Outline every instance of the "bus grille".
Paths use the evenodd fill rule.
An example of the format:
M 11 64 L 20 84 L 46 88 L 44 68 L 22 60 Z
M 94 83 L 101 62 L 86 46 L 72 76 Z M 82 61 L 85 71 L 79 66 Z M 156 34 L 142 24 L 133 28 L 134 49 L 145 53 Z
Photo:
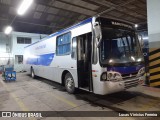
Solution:
M 138 84 L 139 78 L 140 77 L 137 77 L 138 72 L 134 73 L 128 74 L 123 74 L 122 77 L 125 83 L 125 89 L 126 89 L 137 86 L 139 83 Z
M 125 89 L 126 89 L 137 86 L 139 83 L 138 84 L 139 78 L 134 78 L 136 79 L 126 80 L 125 83 Z
M 123 80 L 127 80 L 128 79 L 137 77 L 138 72 L 134 72 L 136 73 L 124 74 L 122 74 L 122 76 Z

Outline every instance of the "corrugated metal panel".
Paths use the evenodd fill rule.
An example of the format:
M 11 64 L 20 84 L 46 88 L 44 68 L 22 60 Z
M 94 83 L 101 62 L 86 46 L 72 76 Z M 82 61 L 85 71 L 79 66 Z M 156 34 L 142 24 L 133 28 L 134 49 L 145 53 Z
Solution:
M 52 15 L 48 15 L 46 19 L 48 21 L 52 21 L 54 18 L 54 16 Z
M 48 8 L 47 13 L 51 13 L 56 14 L 60 11 L 58 9 L 49 7 L 49 10 Z
M 86 18 L 86 16 L 84 15 L 80 15 L 78 18 L 78 20 L 82 20 Z
M 62 0 L 62 1 L 70 3 L 83 7 L 88 8 L 86 9 L 96 10 L 100 7 L 98 6 L 93 4 L 80 0 Z
M 42 12 L 45 11 L 46 7 L 46 6 L 38 4 L 37 7 L 38 8 L 35 10 L 40 11 Z
M 112 11 L 108 12 L 108 14 L 116 17 L 122 17 L 120 16 L 125 15 L 121 13 L 115 10 L 116 11 Z
M 72 5 L 61 2 L 57 1 L 56 0 L 53 4 L 53 6 L 64 9 L 75 12 L 88 15 L 91 16 L 95 15 L 96 13 L 96 12 L 86 9 L 80 8 L 82 7 L 77 7 Z
M 17 9 L 13 7 L 10 7 L 9 9 L 9 13 L 12 15 L 16 15 L 17 13 Z
M 64 16 L 64 17 L 69 18 L 76 16 L 78 13 L 75 13 L 63 10 L 59 10 L 58 14 Z
M 43 13 L 37 12 L 35 12 L 33 18 L 37 19 L 41 19 L 40 18 L 42 14 Z
M 5 5 L 10 5 L 11 4 L 11 0 L 0 0 L 0 3 L 7 4 Z

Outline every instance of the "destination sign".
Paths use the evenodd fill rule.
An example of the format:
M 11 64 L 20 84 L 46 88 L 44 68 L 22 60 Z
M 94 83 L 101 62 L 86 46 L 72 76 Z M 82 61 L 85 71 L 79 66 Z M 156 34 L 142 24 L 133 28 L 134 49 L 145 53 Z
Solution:
M 111 19 L 101 17 L 97 18 L 97 21 L 101 23 L 103 27 L 104 26 L 107 25 L 105 26 L 111 25 L 119 27 L 123 27 L 131 29 L 133 29 L 133 28 L 132 24 L 126 23 L 124 22 Z
M 113 21 L 112 22 L 111 21 L 112 25 L 120 26 L 130 28 L 132 29 L 133 27 L 130 25 L 126 24 Z

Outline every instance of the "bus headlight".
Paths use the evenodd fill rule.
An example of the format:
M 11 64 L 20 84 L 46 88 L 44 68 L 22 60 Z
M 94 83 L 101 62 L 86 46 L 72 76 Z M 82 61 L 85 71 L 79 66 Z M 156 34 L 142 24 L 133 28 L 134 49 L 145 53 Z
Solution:
M 112 73 L 108 73 L 107 77 L 108 75 L 108 80 L 112 79 L 113 78 L 113 74 Z
M 138 72 L 138 77 L 140 75 L 144 75 L 145 72 L 145 68 L 143 66 Z
M 103 73 L 102 73 L 101 77 L 101 81 L 106 81 L 107 79 L 107 73 L 105 72 Z
M 116 72 L 108 72 L 107 77 L 108 82 L 109 81 L 116 80 L 122 80 L 122 77 L 120 73 Z

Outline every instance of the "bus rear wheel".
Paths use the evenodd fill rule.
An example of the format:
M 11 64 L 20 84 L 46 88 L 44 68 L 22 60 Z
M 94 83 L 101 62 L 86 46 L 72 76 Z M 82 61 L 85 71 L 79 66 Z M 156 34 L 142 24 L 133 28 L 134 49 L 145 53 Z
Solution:
M 68 93 L 72 94 L 75 93 L 75 85 L 74 80 L 71 74 L 69 73 L 68 72 L 65 76 L 65 87 Z

